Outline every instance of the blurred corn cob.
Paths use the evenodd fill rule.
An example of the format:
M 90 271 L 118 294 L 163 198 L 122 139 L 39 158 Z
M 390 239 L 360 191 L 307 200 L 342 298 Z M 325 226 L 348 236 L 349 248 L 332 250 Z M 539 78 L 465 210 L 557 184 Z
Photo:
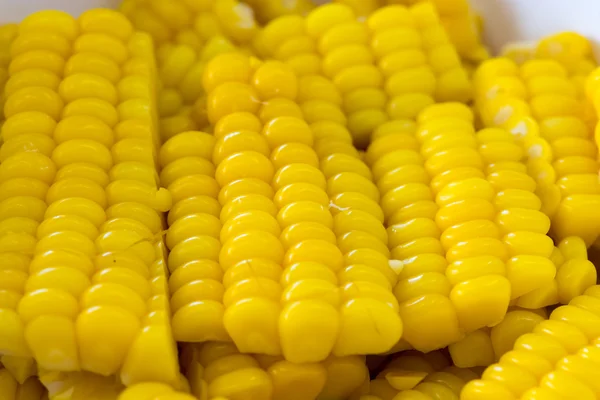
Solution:
M 463 60 L 468 63 L 477 64 L 489 57 L 488 52 L 482 42 L 482 21 L 480 17 L 474 13 L 467 0 L 454 0 L 450 1 L 446 0 L 333 0 L 336 2 L 348 5 L 359 15 L 366 18 L 380 7 L 387 5 L 399 5 L 412 6 L 425 3 L 429 3 L 434 6 L 440 17 L 443 26 L 450 38 L 450 40 L 457 50 Z

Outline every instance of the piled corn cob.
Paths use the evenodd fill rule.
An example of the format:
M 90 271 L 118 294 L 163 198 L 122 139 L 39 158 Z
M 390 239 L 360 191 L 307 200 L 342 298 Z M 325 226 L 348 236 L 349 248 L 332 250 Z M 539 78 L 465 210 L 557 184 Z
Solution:
M 486 63 L 477 71 L 476 82 L 479 106 L 484 124 L 505 126 L 520 138 L 529 156 L 528 171 L 537 181 L 539 194 L 543 203 L 543 209 L 553 220 L 553 232 L 560 239 L 573 235 L 581 236 L 589 246 L 599 235 L 596 212 L 600 201 L 597 177 L 598 165 L 596 159 L 597 150 L 590 133 L 590 129 L 583 118 L 584 108 L 581 100 L 577 98 L 575 85 L 567 79 L 565 69 L 559 63 L 549 60 L 531 60 L 518 67 L 511 60 L 499 58 Z M 588 211 L 583 217 L 583 209 Z
M 62 12 L 48 11 L 34 14 L 22 21 L 11 49 L 12 58 L 6 90 L 6 121 L 2 128 L 3 144 L 0 171 L 4 195 L 2 221 L 3 265 L 11 284 L 2 303 L 2 351 L 5 365 L 19 371 L 21 379 L 32 373 L 31 360 L 36 360 L 42 375 L 45 370 L 67 372 L 83 370 L 106 376 L 118 373 L 126 385 L 154 379 L 178 386 L 180 380 L 174 343 L 170 330 L 165 269 L 160 240 L 162 222 L 159 213 L 170 209 L 171 195 L 164 189 L 157 190 L 156 162 L 153 155 L 158 145 L 155 88 L 156 74 L 151 40 L 144 34 L 135 33 L 127 20 L 115 11 L 99 9 L 86 12 L 77 20 Z M 160 358 L 159 364 L 147 361 Z

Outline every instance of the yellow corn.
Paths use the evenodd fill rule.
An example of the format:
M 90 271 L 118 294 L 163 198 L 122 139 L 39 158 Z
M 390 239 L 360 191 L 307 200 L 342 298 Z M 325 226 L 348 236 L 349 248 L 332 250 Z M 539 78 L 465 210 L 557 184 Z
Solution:
M 368 400 L 375 399 L 399 399 L 403 400 L 438 399 L 457 399 L 465 384 L 479 377 L 477 373 L 470 369 L 453 366 L 442 352 L 432 352 L 425 354 L 414 352 L 405 352 L 396 356 L 381 368 L 381 372 L 363 388 L 362 392 L 355 393 L 352 399 Z
M 310 11 L 315 5 L 312 0 L 299 0 L 290 2 L 285 0 L 244 0 L 244 2 L 250 5 L 254 9 L 257 16 L 257 20 L 262 23 L 266 23 L 272 20 L 285 15 L 304 14 Z
M 542 200 L 542 210 L 553 219 L 553 230 L 559 240 L 572 235 L 581 236 L 588 245 L 592 244 L 600 233 L 597 228 L 595 211 L 600 200 L 596 176 L 598 169 L 595 144 L 591 139 L 590 129 L 584 117 L 585 109 L 582 99 L 577 97 L 577 91 L 574 84 L 568 80 L 566 70 L 557 61 L 545 60 L 531 60 L 519 67 L 511 61 L 501 58 L 488 61 L 481 66 L 475 77 L 478 105 L 484 124 L 491 126 L 503 126 L 510 130 L 524 146 L 528 156 L 528 172 L 537 182 L 537 192 Z
M 225 309 L 223 320 L 225 329 L 240 351 L 272 355 L 283 354 L 288 361 L 311 362 L 323 360 L 331 353 L 339 356 L 387 351 L 398 341 L 401 329 L 400 321 L 388 299 L 391 285 L 380 269 L 388 268 L 385 257 L 381 268 L 358 264 L 351 258 L 345 261 L 343 256 L 360 248 L 361 240 L 385 251 L 386 234 L 381 222 L 367 212 L 357 211 L 342 212 L 333 216 L 329 210 L 329 198 L 369 188 L 368 197 L 378 202 L 376 187 L 365 177 L 352 169 L 347 171 L 341 158 L 329 164 L 327 176 L 320 171 L 312 132 L 295 101 L 298 91 L 297 81 L 292 70 L 281 62 L 268 62 L 254 67 L 246 56 L 223 55 L 210 62 L 205 71 L 204 85 L 208 91 L 208 118 L 215 126 L 217 145 L 213 156 L 216 163 L 215 178 L 221 189 L 223 231 L 219 261 L 226 274 L 233 268 L 237 271 L 223 297 Z M 257 277 L 247 276 L 246 270 L 260 272 Z M 223 69 L 222 65 L 235 65 L 236 69 Z M 321 293 L 315 298 L 315 284 Z M 357 336 L 358 323 L 362 328 Z M 365 288 L 359 289 L 364 280 Z M 364 166 L 360 170 L 369 173 Z
M 460 398 L 464 400 L 487 399 L 517 399 L 560 398 L 572 395 L 579 399 L 593 399 L 598 390 L 597 381 L 593 378 L 597 340 L 600 334 L 600 316 L 597 311 L 598 295 L 598 286 L 591 286 L 584 294 L 573 298 L 568 305 L 559 307 L 551 313 L 549 319 L 538 323 L 531 332 L 520 336 L 515 342 L 512 350 L 507 352 L 494 364 L 485 370 L 480 380 L 470 382 L 463 391 Z
M 171 207 L 170 193 L 157 187 L 156 161 L 153 156 L 158 145 L 155 87 L 156 74 L 151 41 L 145 34 L 134 32 L 130 24 L 122 15 L 110 10 L 99 9 L 85 12 L 76 20 L 60 11 L 47 11 L 33 14 L 20 23 L 19 32 L 11 47 L 12 58 L 6 89 L 6 120 L 2 129 L 0 179 L 3 185 L 2 230 L 3 283 L 8 282 L 2 304 L 2 361 L 25 377 L 31 374 L 30 357 L 36 360 L 40 371 L 50 370 L 67 373 L 82 370 L 106 376 L 118 373 L 122 382 L 129 385 L 140 381 L 155 380 L 178 386 L 179 378 L 175 346 L 170 330 L 165 268 L 160 241 L 162 222 L 159 213 Z
M 476 64 L 488 58 L 489 54 L 487 49 L 482 43 L 482 21 L 478 15 L 476 15 L 467 0 L 454 0 L 450 1 L 446 0 L 387 0 L 387 4 L 403 4 L 407 5 L 414 4 L 431 3 L 435 8 L 440 17 L 443 27 L 449 35 L 451 41 L 458 51 L 462 59 L 468 62 Z
M 8 369 L 4 369 L 0 363 L 0 394 L 3 400 L 40 400 L 47 399 L 47 391 L 42 385 L 37 377 L 30 377 L 23 381 L 21 381 L 12 375 Z
M 152 37 L 157 47 L 170 43 L 190 46 L 198 52 L 212 37 L 221 35 L 229 38 L 239 44 L 246 44 L 251 41 L 257 28 L 252 9 L 247 5 L 236 0 L 176 0 L 167 2 L 160 0 L 124 0 L 120 6 L 120 11 L 126 15 L 137 29 L 149 33 Z

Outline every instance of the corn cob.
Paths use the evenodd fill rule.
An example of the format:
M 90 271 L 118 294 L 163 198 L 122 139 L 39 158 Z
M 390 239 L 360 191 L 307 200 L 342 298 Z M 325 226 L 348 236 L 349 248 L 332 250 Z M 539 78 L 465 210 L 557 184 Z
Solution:
M 480 380 L 470 382 L 462 392 L 461 399 L 467 400 L 480 399 L 545 399 L 564 398 L 569 391 L 576 398 L 594 398 L 597 391 L 597 381 L 590 378 L 587 373 L 595 368 L 584 363 L 592 362 L 591 355 L 594 351 L 597 338 L 600 333 L 600 318 L 597 311 L 598 294 L 598 286 L 592 286 L 583 294 L 572 299 L 568 305 L 559 307 L 552 312 L 549 319 L 538 323 L 531 333 L 520 336 L 516 341 L 511 351 L 504 354 L 497 363 L 486 369 Z M 582 369 L 585 364 L 588 368 Z
M 30 377 L 21 383 L 10 373 L 8 369 L 4 369 L 0 363 L 0 394 L 3 400 L 41 400 L 48 399 L 48 393 L 42 385 L 37 377 Z
M 488 51 L 482 43 L 482 22 L 478 15 L 475 14 L 467 0 L 433 0 L 431 3 L 434 7 L 439 15 L 443 26 L 450 38 L 452 43 L 458 51 L 462 59 L 470 63 L 477 64 L 483 61 L 489 57 Z M 386 4 L 399 4 L 410 5 L 415 4 L 430 3 L 429 0 L 387 0 Z
M 182 355 L 182 364 L 184 371 L 190 382 L 192 393 L 199 398 L 227 398 L 232 400 L 245 399 L 271 399 L 275 400 L 292 399 L 344 399 L 351 395 L 363 381 L 368 382 L 368 373 L 364 358 L 360 356 L 331 357 L 320 363 L 295 364 L 285 360 L 280 356 L 272 356 L 241 354 L 232 343 L 207 342 L 203 344 L 189 344 L 184 347 Z
M 19 260 L 23 263 L 24 295 L 17 305 L 22 328 L 14 320 L 2 334 L 12 333 L 2 350 L 5 356 L 33 356 L 41 369 L 68 372 L 82 369 L 103 375 L 120 374 L 121 380 L 127 384 L 154 378 L 176 385 L 179 381 L 176 356 L 168 322 L 163 257 L 153 243 L 163 224 L 155 210 L 164 211 L 170 207 L 170 193 L 156 189 L 154 152 L 157 144 L 153 55 L 150 38 L 134 32 L 126 18 L 113 11 L 100 9 L 87 11 L 77 20 L 61 12 L 49 11 L 33 14 L 22 22 L 11 50 L 13 54 L 6 91 L 2 181 L 9 196 L 3 222 L 10 225 L 8 217 L 24 219 L 20 229 L 7 232 L 5 238 L 10 239 L 3 251 L 12 266 Z M 28 206 L 28 215 L 19 216 L 19 201 Z M 147 363 L 148 356 L 162 359 L 160 363 Z M 28 169 L 14 170 L 23 162 L 30 162 Z M 22 257 L 12 249 L 20 243 Z
M 236 0 L 175 0 L 171 1 L 151 0 L 124 0 L 120 6 L 120 11 L 126 15 L 138 30 L 149 33 L 152 37 L 156 46 L 160 47 L 167 44 L 189 45 L 198 52 L 213 36 L 226 36 L 238 44 L 246 44 L 251 41 L 257 28 L 252 9 L 247 5 Z
M 331 352 L 338 355 L 378 352 L 388 350 L 399 338 L 399 320 L 391 307 L 379 299 L 385 290 L 375 285 L 370 297 L 353 299 L 353 281 L 379 279 L 377 271 L 365 266 L 344 265 L 343 254 L 337 246 L 334 233 L 345 235 L 348 224 L 353 224 L 352 219 L 334 226 L 334 219 L 329 212 L 327 195 L 336 196 L 366 179 L 353 173 L 332 176 L 328 184 L 319 169 L 314 151 L 312 131 L 303 120 L 300 108 L 293 102 L 297 93 L 297 83 L 292 70 L 277 62 L 266 62 L 254 72 L 251 86 L 246 83 L 252 71 L 248 63 L 242 79 L 227 82 L 228 76 L 220 76 L 222 56 L 212 61 L 206 72 L 216 87 L 209 95 L 208 118 L 215 124 L 216 137 L 238 130 L 259 129 L 264 125 L 262 142 L 254 139 L 245 145 L 253 149 L 230 155 L 217 166 L 217 180 L 223 187 L 237 180 L 252 178 L 272 183 L 272 189 L 277 192 L 271 200 L 267 191 L 261 190 L 255 195 L 257 184 L 247 188 L 239 185 L 238 196 L 225 204 L 221 215 L 224 223 L 244 211 L 261 210 L 277 218 L 282 229 L 281 242 L 268 228 L 271 224 L 264 224 L 259 231 L 250 224 L 223 243 L 220 262 L 226 270 L 237 264 L 247 264 L 247 259 L 264 259 L 288 267 L 283 276 L 298 274 L 299 281 L 284 281 L 284 307 L 279 318 L 279 306 L 268 298 L 278 299 L 279 284 L 264 277 L 238 281 L 224 293 L 231 301 L 225 312 L 225 328 L 241 351 L 276 355 L 282 353 L 289 361 L 304 362 L 323 360 Z M 360 323 L 363 310 L 371 310 L 372 316 L 384 324 L 379 327 L 384 339 L 372 340 L 370 330 L 359 336 L 348 336 L 354 323 Z M 313 283 L 321 286 L 324 292 L 318 299 L 306 298 L 304 292 Z M 254 165 L 243 170 L 233 166 L 245 158 Z M 261 341 L 248 342 L 248 328 L 260 335 Z M 319 316 L 319 322 L 293 323 L 309 316 Z M 346 239 L 339 247 L 353 250 L 353 239 Z M 339 300 L 338 281 L 348 287 Z M 262 152 L 265 144 L 271 153 L 270 162 Z M 309 339 L 319 330 L 320 340 L 318 344 Z M 265 242 L 264 247 L 251 246 L 254 241 Z M 248 113 L 258 114 L 263 120 L 248 117 Z M 231 96 L 237 99 L 235 104 L 225 102 Z M 260 283 L 262 291 L 258 294 L 253 287 Z M 281 102 L 289 104 L 283 108 L 273 105 Z M 265 101 L 260 111 L 257 99 Z M 309 309 L 322 311 L 308 314 Z M 331 272 L 338 273 L 334 281 Z M 336 309 L 341 305 L 341 315 Z
M 173 391 L 171 386 L 160 383 L 140 383 L 124 390 L 116 400 L 194 400 L 197 398 L 187 393 Z
M 392 399 L 411 400 L 448 399 L 457 399 L 463 386 L 468 382 L 479 377 L 478 373 L 466 368 L 460 368 L 450 365 L 449 361 L 442 352 L 433 352 L 425 354 L 410 351 L 401 353 L 389 361 L 381 370 L 373 380 L 365 387 L 361 396 L 355 394 L 355 398 L 363 400 L 379 399 L 384 400 Z
M 599 199 L 596 175 L 598 167 L 595 157 L 595 145 L 590 138 L 589 128 L 582 118 L 583 109 L 573 84 L 566 79 L 566 70 L 554 60 L 531 60 L 519 68 L 508 59 L 496 59 L 482 65 L 476 76 L 479 107 L 485 125 L 501 125 L 507 127 L 524 145 L 529 157 L 528 170 L 537 182 L 537 192 L 542 200 L 542 210 L 553 219 L 553 231 L 559 240 L 572 235 L 582 236 L 588 246 L 595 241 L 599 233 L 594 221 L 597 217 L 594 212 Z M 496 77 L 496 84 L 491 84 L 491 77 Z

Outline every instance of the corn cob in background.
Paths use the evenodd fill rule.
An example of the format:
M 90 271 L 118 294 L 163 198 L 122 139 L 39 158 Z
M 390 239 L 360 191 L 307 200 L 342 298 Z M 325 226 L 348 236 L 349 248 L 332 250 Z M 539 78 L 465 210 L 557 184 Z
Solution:
M 510 130 L 524 146 L 528 156 L 528 172 L 537 181 L 537 192 L 542 200 L 542 210 L 553 219 L 552 231 L 558 240 L 574 235 L 581 236 L 589 247 L 598 238 L 597 212 L 600 199 L 597 176 L 598 166 L 596 158 L 597 148 L 591 137 L 591 128 L 584 118 L 585 108 L 578 97 L 574 83 L 568 80 L 565 68 L 554 60 L 531 60 L 519 67 L 509 59 L 499 58 L 484 63 L 476 73 L 475 81 L 478 99 L 478 107 L 484 124 L 488 126 L 503 126 Z M 584 217 L 581 211 L 590 209 Z
M 250 45 L 258 29 L 252 9 L 247 5 L 236 0 L 200 1 L 179 0 L 170 2 L 155 0 L 150 1 L 126 0 L 121 4 L 121 10 L 132 22 L 136 28 L 149 33 L 153 37 L 156 48 L 160 82 L 158 97 L 158 107 L 161 136 L 164 141 L 179 133 L 201 129 L 205 131 L 210 131 L 206 117 L 205 95 L 202 89 L 202 72 L 206 63 L 213 57 L 218 54 L 235 50 L 241 45 L 251 54 Z
M 473 381 L 466 385 L 461 395 L 461 400 L 492 399 L 543 399 L 567 398 L 571 395 L 578 399 L 593 399 L 598 391 L 598 383 L 595 377 L 595 350 L 600 332 L 600 316 L 598 312 L 598 286 L 592 286 L 586 290 L 584 294 L 573 298 L 568 305 L 561 306 L 553 311 L 548 319 L 537 324 L 531 333 L 522 335 L 516 340 L 512 350 L 504 354 L 499 361 L 486 369 L 481 379 Z
M 478 378 L 479 374 L 473 370 L 465 368 L 460 368 L 451 365 L 446 355 L 441 352 L 431 352 L 426 354 L 410 351 L 399 354 L 388 360 L 384 360 L 383 366 L 379 367 L 380 371 L 365 389 L 361 397 L 352 397 L 364 399 L 398 399 L 402 400 L 421 399 L 425 400 L 432 399 L 457 399 L 463 386 L 470 381 Z
M 339 4 L 329 4 L 320 7 L 309 14 L 306 19 L 306 29 L 308 34 L 317 40 L 318 50 L 322 57 L 322 73 L 333 81 L 343 98 L 344 108 L 348 118 L 348 128 L 353 136 L 355 146 L 364 149 L 368 145 L 371 132 L 379 125 L 385 122 L 388 118 L 385 109 L 386 95 L 383 89 L 383 74 L 375 64 L 375 59 L 369 45 L 370 35 L 367 25 L 357 21 L 353 12 L 349 7 Z
M 0 121 L 4 122 L 4 104 L 5 100 L 4 91 L 4 87 L 8 78 L 8 69 L 11 58 L 10 55 L 10 46 L 17 34 L 18 27 L 17 24 L 8 24 L 0 26 L 0 86 L 1 90 L 0 95 Z
M 0 392 L 3 400 L 48 400 L 48 393 L 37 377 L 29 377 L 26 381 L 22 382 L 17 381 L 9 371 L 9 370 L 3 368 L 0 363 Z

